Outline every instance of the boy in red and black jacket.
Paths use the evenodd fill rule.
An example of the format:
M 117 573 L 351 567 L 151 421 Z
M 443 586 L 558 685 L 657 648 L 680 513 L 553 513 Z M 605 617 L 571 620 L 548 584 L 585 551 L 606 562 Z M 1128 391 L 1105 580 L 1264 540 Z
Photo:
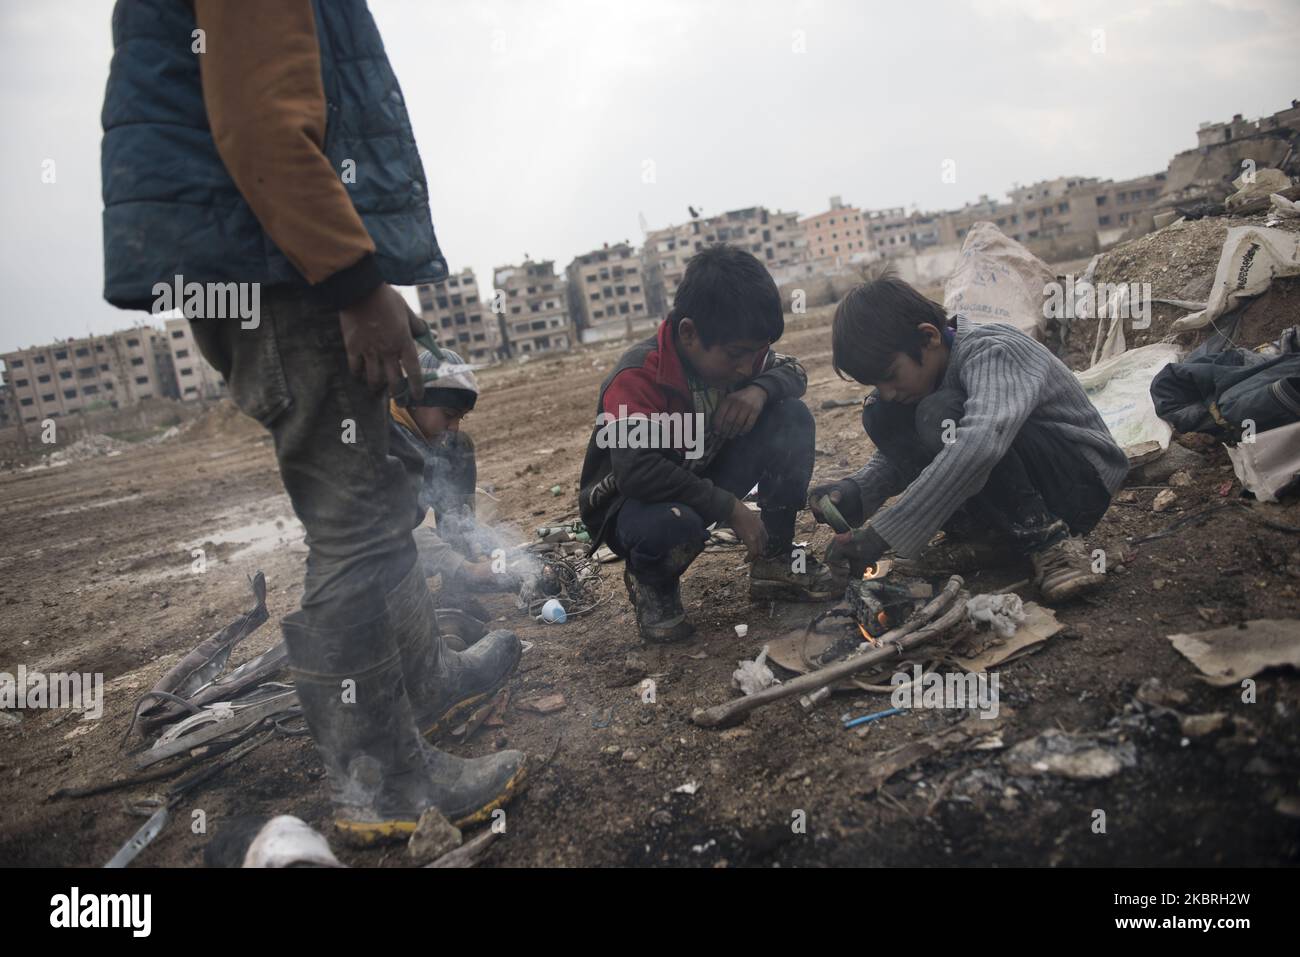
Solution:
M 582 520 L 593 535 L 593 548 L 604 541 L 626 561 L 625 580 L 643 639 L 650 641 L 678 641 L 693 634 L 680 600 L 679 577 L 704 548 L 711 524 L 729 524 L 747 547 L 752 597 L 818 601 L 832 596 L 831 573 L 812 556 L 792 546 L 796 514 L 805 502 L 814 459 L 815 420 L 801 400 L 807 377 L 797 361 L 770 350 L 785 330 L 780 295 L 771 276 L 755 256 L 724 244 L 701 251 L 690 260 L 670 312 L 653 337 L 627 350 L 601 388 L 596 420 L 581 474 L 579 503 Z M 740 501 L 757 482 L 760 513 L 756 515 Z

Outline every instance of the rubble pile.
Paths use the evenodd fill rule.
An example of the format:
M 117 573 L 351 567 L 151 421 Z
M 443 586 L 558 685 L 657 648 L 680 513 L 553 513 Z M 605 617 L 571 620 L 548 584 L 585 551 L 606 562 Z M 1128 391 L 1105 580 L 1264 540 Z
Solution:
M 1300 220 L 1271 220 L 1268 212 L 1245 216 L 1223 216 L 1177 221 L 1139 238 L 1122 243 L 1097 257 L 1093 278 L 1096 283 L 1127 284 L 1149 283 L 1152 300 L 1175 300 L 1184 303 L 1204 303 L 1209 296 L 1229 229 L 1240 226 L 1266 226 L 1300 234 Z M 1300 281 L 1279 278 L 1268 290 L 1241 309 L 1233 340 L 1249 348 L 1274 339 L 1300 316 Z M 1152 301 L 1149 327 L 1140 330 L 1132 321 L 1125 322 L 1125 336 L 1130 349 L 1170 339 L 1173 323 L 1194 311 L 1189 306 Z M 1062 357 L 1076 372 L 1088 366 L 1096 334 L 1095 322 L 1071 322 L 1064 338 Z M 1213 326 L 1179 335 L 1176 342 L 1190 350 L 1215 333 Z
M 76 462 L 120 452 L 124 446 L 106 435 L 100 434 L 89 434 L 63 448 L 49 454 L 46 459 L 46 465 L 53 466 Z
M 227 437 L 261 439 L 266 433 L 254 418 L 244 415 L 229 398 L 222 400 L 214 407 L 182 429 L 181 433 L 185 441 L 199 441 Z

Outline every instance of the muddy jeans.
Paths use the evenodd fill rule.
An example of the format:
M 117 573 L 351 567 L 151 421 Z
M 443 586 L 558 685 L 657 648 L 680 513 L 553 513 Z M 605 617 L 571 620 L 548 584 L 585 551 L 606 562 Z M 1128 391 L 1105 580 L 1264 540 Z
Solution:
M 815 425 L 812 415 L 800 398 L 785 398 L 766 407 L 751 431 L 728 442 L 703 474 L 717 486 L 741 498 L 757 483 L 761 517 L 769 536 L 769 551 L 789 552 L 797 511 L 803 507 L 813 468 Z M 700 553 L 709 537 L 702 515 L 678 501 L 646 502 L 630 499 L 619 508 L 610 540 L 611 550 L 628 561 L 630 569 L 647 583 L 667 585 L 675 582 Z
M 417 556 L 411 533 L 422 517 L 417 502 L 419 479 L 389 451 L 389 420 L 387 391 L 372 392 L 349 371 L 337 312 L 312 305 L 303 293 L 280 287 L 263 290 L 259 327 L 245 330 L 237 320 L 190 320 L 201 353 L 226 379 L 234 404 L 271 431 L 283 485 L 306 532 L 308 552 L 302 606 L 309 626 L 349 624 L 374 618 L 385 594 L 409 569 Z
M 1025 551 L 1044 546 L 1064 536 L 1056 522 L 1062 519 L 1072 534 L 1084 534 L 1096 526 L 1109 506 L 1110 496 L 1092 464 L 1071 444 L 1054 431 L 1029 420 L 1021 428 L 1002 460 L 994 467 L 984 488 L 971 497 L 945 526 L 945 531 L 977 536 L 986 529 Z M 914 480 L 943 448 L 944 421 L 960 422 L 967 396 L 958 389 L 940 389 L 913 406 L 880 401 L 865 403 L 862 416 L 863 428 L 879 450 L 895 463 L 908 482 Z

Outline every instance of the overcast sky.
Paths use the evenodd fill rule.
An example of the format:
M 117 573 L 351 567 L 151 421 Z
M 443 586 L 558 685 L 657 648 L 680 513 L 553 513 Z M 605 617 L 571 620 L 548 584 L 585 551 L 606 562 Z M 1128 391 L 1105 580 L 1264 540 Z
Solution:
M 1067 174 L 1121 178 L 1162 170 L 1175 152 L 1194 147 L 1198 122 L 1274 113 L 1300 94 L 1300 4 L 1293 0 L 1189 0 L 1168 2 L 1031 0 L 875 3 L 828 0 L 603 0 L 599 2 L 370 0 L 405 95 L 430 185 L 434 224 L 453 271 L 471 265 L 489 287 L 492 267 L 532 256 L 566 262 L 606 241 L 641 240 L 639 215 L 653 228 L 685 220 L 688 203 L 710 214 L 754 204 L 815 214 L 836 194 L 861 207 L 951 208 L 1020 183 Z M 125 326 L 146 314 L 121 312 L 102 302 L 100 110 L 111 50 L 109 3 L 98 0 L 1 1 L 0 108 L 7 145 L 0 155 L 0 192 L 4 206 L 0 351 Z M 41 183 L 42 163 L 54 159 L 57 182 Z M 940 179 L 946 159 L 956 161 L 956 183 Z

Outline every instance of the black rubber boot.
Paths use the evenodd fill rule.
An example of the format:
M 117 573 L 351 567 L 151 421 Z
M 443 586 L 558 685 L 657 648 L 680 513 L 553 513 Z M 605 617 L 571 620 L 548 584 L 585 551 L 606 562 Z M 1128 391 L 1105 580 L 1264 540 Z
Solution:
M 281 622 L 297 691 L 305 717 L 326 768 L 337 829 L 351 842 L 364 844 L 404 839 L 414 830 L 423 811 L 435 806 L 457 827 L 481 821 L 517 793 L 525 773 L 525 756 L 519 751 L 505 751 L 481 758 L 464 759 L 440 752 L 425 743 L 418 733 L 403 677 L 399 640 L 417 631 L 430 636 L 435 626 L 430 606 L 414 600 L 410 588 L 405 595 L 395 591 L 380 602 L 379 614 L 357 624 L 333 628 L 309 627 L 301 611 L 288 616 Z
M 633 573 L 629 567 L 625 567 L 624 580 L 635 614 L 639 632 L 644 641 L 652 643 L 666 643 L 686 640 L 694 634 L 695 630 L 688 620 L 681 602 L 679 580 L 674 579 L 671 585 L 663 585 L 646 582 Z
M 437 623 L 422 631 L 402 624 L 398 638 L 403 672 L 417 728 L 426 736 L 448 730 L 498 690 L 515 670 L 522 654 L 522 644 L 514 633 L 506 630 L 492 630 L 463 651 L 453 650 L 440 638 Z M 425 579 L 419 565 L 415 565 L 389 596 L 401 622 L 437 622 L 437 613 Z
M 351 842 L 365 844 L 404 838 L 413 831 L 423 810 L 435 804 L 434 791 L 402 680 L 401 660 L 384 616 L 348 629 L 324 630 L 308 629 L 301 611 L 285 617 L 282 626 L 291 665 L 291 672 L 306 721 L 326 769 L 337 829 Z
M 465 710 L 500 687 L 518 663 L 522 648 L 516 636 L 509 631 L 492 632 L 478 640 L 470 650 L 459 655 L 445 648 L 438 635 L 437 618 L 430 590 L 418 566 L 414 564 L 385 597 L 418 731 L 427 731 L 427 722 L 432 722 L 434 729 L 450 727 L 448 712 Z M 486 821 L 493 811 L 508 802 L 521 788 L 526 770 L 524 753 L 510 750 L 467 760 L 439 750 L 420 740 L 421 752 L 434 781 L 436 806 L 456 828 Z

